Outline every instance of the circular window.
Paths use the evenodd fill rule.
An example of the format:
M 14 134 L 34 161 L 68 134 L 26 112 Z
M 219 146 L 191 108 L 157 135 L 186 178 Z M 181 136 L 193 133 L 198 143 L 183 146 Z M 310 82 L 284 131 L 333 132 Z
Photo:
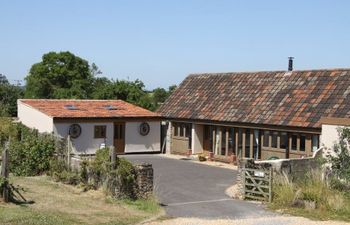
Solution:
M 150 127 L 148 123 L 144 122 L 140 124 L 140 129 L 139 131 L 142 136 L 144 136 L 148 135 L 149 131 L 150 131 Z
M 79 124 L 72 124 L 69 129 L 69 134 L 71 138 L 78 138 L 80 136 L 81 132 L 81 128 Z

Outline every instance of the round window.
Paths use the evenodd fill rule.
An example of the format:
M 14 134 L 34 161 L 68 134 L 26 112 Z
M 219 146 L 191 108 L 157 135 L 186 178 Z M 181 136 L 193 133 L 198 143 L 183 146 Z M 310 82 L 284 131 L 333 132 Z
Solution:
M 148 135 L 149 131 L 150 131 L 150 127 L 148 123 L 146 122 L 144 122 L 140 124 L 140 129 L 139 131 L 142 136 L 144 136 Z
M 72 124 L 69 129 L 69 134 L 71 138 L 78 138 L 80 136 L 81 132 L 81 128 L 79 124 Z

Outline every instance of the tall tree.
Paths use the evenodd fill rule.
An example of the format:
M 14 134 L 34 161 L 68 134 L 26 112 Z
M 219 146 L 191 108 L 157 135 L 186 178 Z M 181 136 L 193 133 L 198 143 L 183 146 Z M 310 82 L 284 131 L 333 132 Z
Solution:
M 94 74 L 99 72 L 98 68 L 94 65 L 90 67 L 87 61 L 67 51 L 68 52 L 50 52 L 43 55 L 41 62 L 37 63 L 32 66 L 28 75 L 25 79 L 27 83 L 25 93 L 25 98 L 75 98 L 82 99 L 89 98 L 93 90 Z
M 23 91 L 22 87 L 10 84 L 7 79 L 5 75 L 0 74 L 0 116 L 16 116 L 17 112 L 17 99 L 18 99 L 23 97 Z

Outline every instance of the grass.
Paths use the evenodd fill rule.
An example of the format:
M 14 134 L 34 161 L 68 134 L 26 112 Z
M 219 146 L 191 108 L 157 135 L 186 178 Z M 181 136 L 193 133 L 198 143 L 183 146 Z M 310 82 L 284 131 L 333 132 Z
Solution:
M 330 187 L 322 178 L 321 174 L 317 172 L 310 172 L 304 179 L 296 182 L 291 182 L 286 176 L 282 176 L 277 179 L 276 180 L 273 187 L 273 202 L 269 204 L 270 208 L 284 212 L 292 215 L 305 217 L 316 220 L 333 220 L 350 221 L 350 197 L 349 193 L 337 190 Z M 317 208 L 308 208 L 303 205 L 304 201 L 314 202 Z
M 12 177 L 11 182 L 24 188 L 24 197 L 28 200 L 34 201 L 33 204 L 11 204 L 0 203 L 0 224 L 53 224 L 57 225 L 64 224 L 119 224 L 123 225 L 130 224 L 134 224 L 151 217 L 159 213 L 160 209 L 155 199 L 130 201 L 132 200 L 124 200 L 116 201 L 106 197 L 103 192 L 99 190 L 95 191 L 82 192 L 81 189 L 72 186 L 54 182 L 49 177 L 41 176 L 39 177 Z

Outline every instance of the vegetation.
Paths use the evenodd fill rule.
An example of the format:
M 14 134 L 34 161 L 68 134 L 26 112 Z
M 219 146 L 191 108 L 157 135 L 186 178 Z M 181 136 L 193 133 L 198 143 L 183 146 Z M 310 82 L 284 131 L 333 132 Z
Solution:
M 8 80 L 5 75 L 0 74 L 0 117 L 7 116 L 11 116 L 13 117 L 17 115 L 17 99 L 23 97 L 23 90 L 21 87 L 14 85 L 10 84 Z
M 292 181 L 286 177 L 281 176 L 276 179 L 275 180 L 273 188 L 273 202 L 269 205 L 275 209 L 281 209 L 290 214 L 309 217 L 309 218 L 326 220 L 331 219 L 350 221 L 350 183 L 350 154 L 348 146 L 350 139 L 350 128 L 339 129 L 340 138 L 339 142 L 335 145 L 335 154 L 329 156 L 328 164 L 331 168 L 327 168 L 328 172 L 325 177 L 323 172 L 319 171 L 312 171 L 305 177 L 296 181 Z
M 36 177 L 11 177 L 11 182 L 16 185 L 20 185 L 25 190 L 24 195 L 28 200 L 35 200 L 34 204 L 21 204 L 17 205 L 0 203 L 0 224 L 39 224 L 93 224 L 136 224 L 160 212 L 160 208 L 156 202 L 152 199 L 148 200 L 139 200 L 135 201 L 123 200 L 119 201 L 111 198 L 106 198 L 104 194 L 101 190 L 92 190 L 87 192 L 83 192 L 77 187 L 54 182 L 46 176 L 38 176 Z
M 18 176 L 30 176 L 39 175 L 44 173 L 49 170 L 50 162 L 53 156 L 56 151 L 56 143 L 57 139 L 53 135 L 49 134 L 39 134 L 37 130 L 30 129 L 21 124 L 13 124 L 15 132 L 12 136 L 10 145 L 10 149 L 9 153 L 10 159 L 9 166 L 10 164 L 10 172 L 11 172 Z
M 69 52 L 62 52 L 58 53 L 54 52 L 50 52 L 42 56 L 42 61 L 33 65 L 30 70 L 28 75 L 25 79 L 27 83 L 25 93 L 25 98 L 55 98 L 59 99 L 66 98 L 74 98 L 81 99 L 88 98 L 90 93 L 92 92 L 92 85 L 94 78 L 87 61 Z
M 77 99 L 120 99 L 140 106 L 152 110 L 156 110 L 166 99 L 177 86 L 170 86 L 168 90 L 161 88 L 157 88 L 150 92 L 146 90 L 143 81 L 136 79 L 135 81 L 123 80 L 115 80 L 104 77 L 96 77 L 102 73 L 94 63 L 90 64 L 85 60 L 69 52 L 50 52 L 42 56 L 42 61 L 37 63 L 32 66 L 29 73 L 26 77 L 26 85 L 24 95 L 27 98 L 45 98 L 68 99 L 72 98 Z M 20 96 L 14 97 L 16 99 Z
M 331 165 L 331 171 L 333 178 L 332 183 L 338 188 L 350 190 L 350 151 L 348 147 L 348 143 L 350 143 L 350 128 L 344 128 L 339 130 L 339 137 L 340 135 L 339 141 L 334 147 L 334 155 L 330 155 L 329 158 L 329 162 Z
M 332 219 L 350 221 L 350 197 L 349 193 L 337 190 L 332 187 L 322 178 L 322 174 L 319 172 L 312 172 L 307 175 L 304 180 L 300 180 L 296 182 L 293 182 L 286 177 L 279 177 L 275 182 L 273 188 L 273 201 L 270 205 L 271 208 L 281 210 L 292 215 L 303 216 L 315 219 L 327 220 Z

